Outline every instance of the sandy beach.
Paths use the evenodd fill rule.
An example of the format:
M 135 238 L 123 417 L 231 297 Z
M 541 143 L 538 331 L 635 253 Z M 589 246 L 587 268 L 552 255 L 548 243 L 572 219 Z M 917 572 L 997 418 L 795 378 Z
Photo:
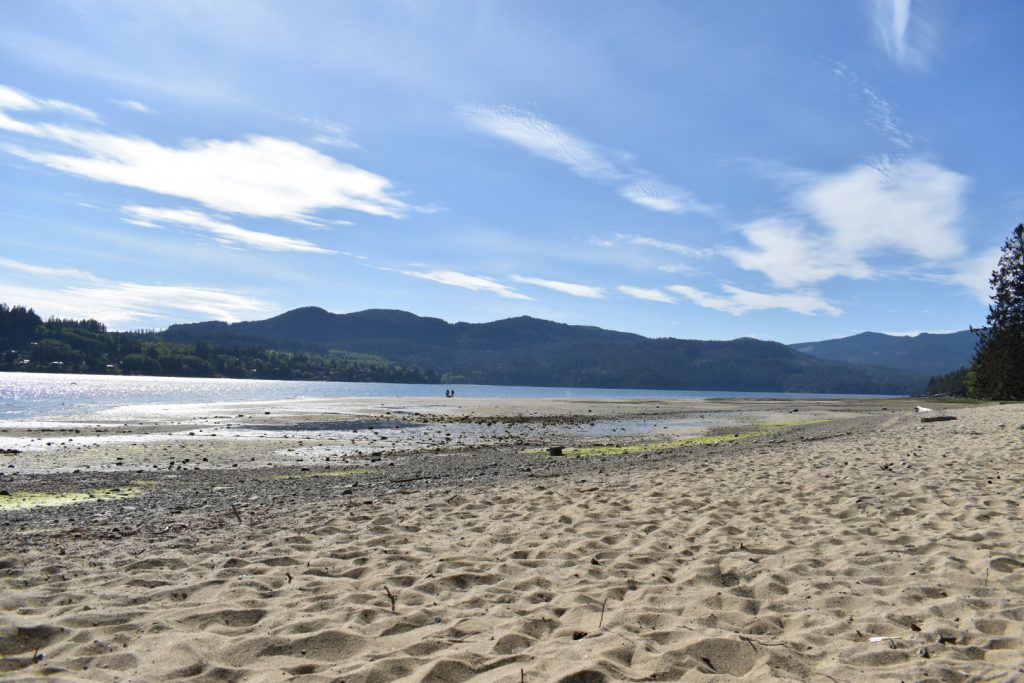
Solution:
M 1024 405 L 935 405 L 919 415 L 907 401 L 404 401 L 401 405 L 302 401 L 270 405 L 166 406 L 107 413 L 72 422 L 0 425 L 3 471 L 0 516 L 0 679 L 42 678 L 60 681 L 550 681 L 745 680 L 768 681 L 1024 681 Z

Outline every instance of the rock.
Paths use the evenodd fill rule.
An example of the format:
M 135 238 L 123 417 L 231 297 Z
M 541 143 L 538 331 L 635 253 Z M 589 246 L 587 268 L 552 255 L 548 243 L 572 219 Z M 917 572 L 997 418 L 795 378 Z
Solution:
M 549 456 L 562 456 L 564 447 L 560 446 L 552 446 L 547 449 Z

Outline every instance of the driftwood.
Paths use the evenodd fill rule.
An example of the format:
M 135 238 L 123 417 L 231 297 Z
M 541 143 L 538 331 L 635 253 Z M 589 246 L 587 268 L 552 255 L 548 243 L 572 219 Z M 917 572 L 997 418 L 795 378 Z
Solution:
M 920 418 L 922 423 L 939 422 L 956 420 L 957 418 L 955 416 L 941 415 L 940 416 L 924 417 Z

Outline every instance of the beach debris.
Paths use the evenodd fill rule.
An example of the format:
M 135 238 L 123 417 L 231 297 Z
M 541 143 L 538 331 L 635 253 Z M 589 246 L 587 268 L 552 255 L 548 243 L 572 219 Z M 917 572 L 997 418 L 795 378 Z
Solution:
M 875 636 L 868 638 L 869 642 L 874 643 L 888 641 L 895 641 L 902 639 L 898 637 L 882 636 Z
M 243 523 L 241 516 L 237 508 L 234 503 L 231 503 L 231 509 L 239 524 Z
M 16 455 L 23 452 L 17 449 L 10 448 L 8 449 L 0 449 L 0 455 Z
M 933 409 L 921 406 L 917 406 L 915 409 L 915 412 L 920 413 L 929 412 L 933 412 Z
M 563 456 L 564 447 L 560 446 L 552 446 L 547 449 L 549 456 Z
M 599 629 L 603 628 L 603 620 L 608 599 L 607 596 L 602 603 L 601 613 L 599 621 Z
M 396 612 L 396 608 L 397 596 L 393 595 L 388 586 L 384 584 L 384 589 L 389 600 L 391 605 L 391 610 L 394 614 Z
M 922 423 L 940 422 L 947 421 L 952 421 L 958 419 L 954 416 L 944 415 L 937 416 L 925 417 L 920 418 Z

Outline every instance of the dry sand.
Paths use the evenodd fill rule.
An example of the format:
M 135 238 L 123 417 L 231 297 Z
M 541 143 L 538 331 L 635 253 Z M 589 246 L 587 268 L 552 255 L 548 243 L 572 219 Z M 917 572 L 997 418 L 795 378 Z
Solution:
M 575 468 L 524 473 L 482 485 L 454 481 L 413 489 L 373 489 L 371 494 L 317 495 L 269 506 L 253 502 L 234 512 L 185 509 L 128 533 L 114 521 L 99 521 L 72 534 L 66 517 L 39 516 L 0 527 L 0 677 L 7 681 L 42 676 L 68 681 L 561 681 L 720 680 L 867 681 L 1024 681 L 1024 405 L 944 409 L 957 420 L 925 424 L 908 410 L 740 443 L 663 452 L 656 457 L 605 457 Z

